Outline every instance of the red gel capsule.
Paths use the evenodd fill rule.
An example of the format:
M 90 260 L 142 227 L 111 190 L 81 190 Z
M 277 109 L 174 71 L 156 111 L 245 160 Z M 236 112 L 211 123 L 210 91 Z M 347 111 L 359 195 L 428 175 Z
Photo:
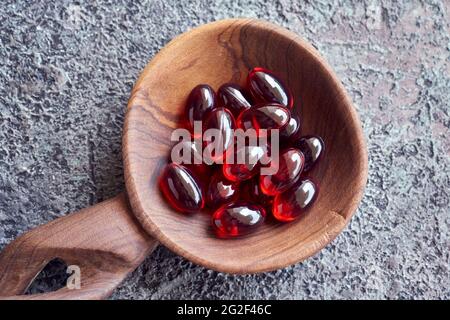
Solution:
M 220 207 L 214 212 L 212 220 L 212 225 L 216 235 L 220 238 L 232 238 L 249 234 L 262 224 L 266 215 L 265 210 L 261 207 L 247 202 L 239 201 L 239 202 L 228 204 Z
M 207 153 L 210 154 L 209 149 L 214 149 L 214 146 L 218 146 L 219 150 L 214 150 L 215 154 L 212 155 L 212 160 L 215 161 L 223 158 L 223 155 L 226 151 L 231 145 L 234 141 L 234 130 L 236 126 L 234 116 L 226 108 L 220 107 L 212 110 L 207 114 L 204 120 L 204 129 L 205 133 L 208 129 L 217 129 L 221 135 L 217 139 L 211 142 L 206 142 Z
M 234 148 L 234 159 L 230 162 L 231 159 L 226 159 L 224 164 L 222 168 L 224 176 L 231 181 L 238 182 L 250 179 L 258 173 L 260 168 L 261 162 L 267 155 L 267 149 L 259 146 L 246 146 L 239 148 Z
M 305 161 L 304 172 L 306 172 L 312 169 L 314 165 L 318 162 L 324 152 L 325 145 L 321 137 L 312 135 L 308 136 L 305 136 L 298 140 L 293 143 L 293 146 L 301 150 L 305 157 Z
M 181 212 L 190 213 L 198 211 L 204 207 L 204 198 L 200 183 L 194 175 L 189 170 L 182 166 L 174 163 L 170 163 L 165 168 L 160 178 L 159 184 L 162 192 L 172 207 Z
M 253 125 L 256 130 L 259 131 L 259 129 L 268 129 L 266 130 L 275 129 L 279 129 L 281 130 L 287 126 L 290 120 L 291 116 L 290 111 L 282 105 L 278 104 L 265 104 L 256 106 L 250 110 L 252 117 Z
M 253 98 L 258 102 L 262 102 L 277 103 L 284 105 L 285 107 L 292 108 L 293 104 L 293 98 L 291 93 L 287 86 L 275 75 L 270 71 L 260 67 L 256 67 L 249 72 L 248 79 L 248 86 Z
M 318 191 L 317 185 L 308 178 L 306 178 L 293 186 L 293 187 L 275 196 L 272 209 L 273 216 L 278 220 L 284 222 L 288 222 L 296 219 L 310 206 L 311 206 L 317 197 Z
M 241 112 L 250 108 L 251 106 L 250 100 L 245 92 L 243 88 L 236 84 L 227 83 L 221 86 L 218 90 L 217 96 L 218 94 L 219 105 L 220 105 L 229 109 L 235 117 L 238 117 Z
M 285 191 L 297 182 L 303 169 L 305 158 L 301 151 L 293 148 L 290 148 L 281 153 L 277 162 L 278 170 L 273 175 L 260 175 L 260 187 L 263 193 L 270 196 L 273 196 Z M 271 165 L 275 165 L 274 160 Z
M 217 171 L 211 179 L 207 192 L 207 202 L 208 206 L 212 208 L 216 208 L 222 205 L 236 200 L 238 196 L 239 188 L 239 184 L 236 182 L 232 182 L 226 179 L 223 175 L 221 171 Z
M 195 87 L 191 92 L 188 97 L 186 105 L 185 116 L 187 122 L 187 126 L 191 131 L 194 127 L 194 121 L 202 121 L 206 113 L 215 108 L 217 104 L 216 99 L 216 95 L 214 91 L 210 86 L 205 84 L 202 84 Z

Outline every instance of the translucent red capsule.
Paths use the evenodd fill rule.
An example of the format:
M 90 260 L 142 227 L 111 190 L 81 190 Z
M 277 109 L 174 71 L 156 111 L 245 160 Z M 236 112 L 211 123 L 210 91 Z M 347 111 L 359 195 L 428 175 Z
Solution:
M 238 117 L 242 111 L 249 109 L 251 106 L 250 100 L 247 95 L 243 88 L 236 84 L 227 83 L 223 85 L 219 88 L 217 93 L 219 104 L 220 105 L 230 110 L 235 117 Z
M 224 175 L 228 180 L 238 182 L 250 179 L 258 173 L 261 165 L 261 161 L 265 161 L 268 154 L 267 148 L 262 147 L 258 146 L 245 146 L 238 148 L 234 147 L 234 154 L 230 156 L 228 154 L 222 168 Z
M 293 148 L 289 148 L 281 153 L 278 160 L 272 160 L 271 164 L 274 168 L 278 167 L 278 170 L 273 174 L 260 176 L 260 187 L 263 193 L 270 196 L 273 196 L 285 191 L 297 182 L 303 169 L 305 158 L 301 151 Z
M 288 222 L 297 219 L 307 208 L 311 206 L 316 199 L 318 194 L 318 187 L 313 181 L 308 178 L 300 181 L 291 188 L 286 191 L 275 196 L 272 209 L 273 216 L 278 220 L 284 222 Z
M 258 105 L 248 111 L 251 112 L 253 124 L 254 128 L 259 131 L 259 129 L 282 129 L 287 126 L 290 120 L 291 116 L 290 111 L 282 105 L 278 104 L 264 104 L 262 105 Z
M 230 181 L 226 179 L 223 175 L 221 171 L 217 171 L 213 176 L 210 181 L 209 186 L 207 192 L 207 202 L 208 206 L 212 208 L 216 208 L 224 204 L 237 200 L 239 189 L 239 183 Z
M 160 178 L 159 184 L 162 192 L 172 207 L 179 211 L 189 213 L 196 212 L 204 207 L 204 197 L 200 181 L 194 176 L 190 170 L 178 164 L 170 163 L 165 168 Z
M 226 108 L 220 107 L 221 108 L 216 108 L 210 111 L 205 117 L 203 125 L 203 128 L 205 132 L 209 129 L 217 129 L 219 135 L 214 138 L 211 142 L 206 142 L 206 153 L 210 154 L 214 149 L 214 153 L 211 158 L 215 161 L 223 158 L 223 155 L 226 151 L 234 142 L 234 129 L 236 128 L 234 116 Z M 215 149 L 216 145 L 219 149 Z
M 255 101 L 260 102 L 278 103 L 284 105 L 285 107 L 292 108 L 293 104 L 293 98 L 291 92 L 281 79 L 277 77 L 274 73 L 270 71 L 260 67 L 256 67 L 249 72 L 248 79 L 248 86 L 251 94 Z
M 320 159 L 324 151 L 325 146 L 323 141 L 321 137 L 313 135 L 308 135 L 310 136 L 305 136 L 298 140 L 293 143 L 293 146 L 301 150 L 305 157 L 305 162 L 304 171 L 306 172 L 312 169 L 312 168 Z
M 222 206 L 215 211 L 212 218 L 212 226 L 217 236 L 221 238 L 232 238 L 249 234 L 262 224 L 266 215 L 264 208 L 260 206 L 246 202 L 240 201 L 238 202 L 229 204 Z
M 216 107 L 217 103 L 216 95 L 214 91 L 210 86 L 205 84 L 202 84 L 195 87 L 190 93 L 187 100 L 185 112 L 185 116 L 187 123 L 187 127 L 192 130 L 194 126 L 194 121 L 202 121 L 206 113 Z

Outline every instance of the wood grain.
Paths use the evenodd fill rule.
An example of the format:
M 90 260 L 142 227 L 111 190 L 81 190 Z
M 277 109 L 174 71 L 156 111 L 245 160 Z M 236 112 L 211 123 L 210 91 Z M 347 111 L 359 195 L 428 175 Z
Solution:
M 91 207 L 58 219 L 30 231 L 21 236 L 7 246 L 0 254 L 0 299 L 102 299 L 108 297 L 127 275 L 137 267 L 149 253 L 153 251 L 157 244 L 139 225 L 135 220 L 129 209 L 126 197 L 122 194 L 112 199 Z M 68 265 L 76 265 L 80 267 L 81 273 L 81 289 L 69 289 L 65 287 L 53 292 L 31 295 L 23 295 L 29 285 L 46 264 L 54 258 L 60 258 Z
M 243 19 L 233 19 L 220 21 L 197 28 L 174 39 L 146 67 L 135 86 L 129 101 L 123 140 L 126 185 L 133 211 L 144 228 L 171 250 L 198 264 L 220 271 L 234 273 L 250 273 L 274 270 L 303 260 L 319 251 L 339 234 L 353 215 L 363 194 L 367 178 L 367 152 L 360 122 L 348 94 L 332 70 L 314 48 L 296 35 L 286 30 L 263 21 Z M 249 69 L 256 66 L 264 67 L 276 72 L 287 82 L 294 94 L 295 107 L 300 109 L 303 134 L 317 134 L 323 137 L 326 145 L 326 152 L 322 161 L 311 175 L 321 186 L 319 197 L 314 207 L 298 221 L 288 224 L 267 224 L 256 233 L 244 238 L 233 240 L 216 239 L 210 232 L 210 214 L 205 212 L 191 215 L 185 215 L 173 211 L 161 196 L 156 180 L 167 160 L 171 145 L 170 134 L 177 126 L 189 91 L 199 83 L 207 83 L 216 89 L 225 82 L 235 82 L 243 85 Z

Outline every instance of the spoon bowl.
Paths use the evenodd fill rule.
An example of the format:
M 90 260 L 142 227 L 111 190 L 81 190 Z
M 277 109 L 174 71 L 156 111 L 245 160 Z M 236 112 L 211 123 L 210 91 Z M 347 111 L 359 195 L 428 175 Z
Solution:
M 360 122 L 347 92 L 331 68 L 313 47 L 292 32 L 263 21 L 247 19 L 230 19 L 207 24 L 178 36 L 162 49 L 145 68 L 135 85 L 129 100 L 123 139 L 125 176 L 127 192 L 133 212 L 144 229 L 169 249 L 198 264 L 219 271 L 231 273 L 251 273 L 275 270 L 301 261 L 315 254 L 335 238 L 344 228 L 354 213 L 361 199 L 367 178 L 367 151 Z M 326 148 L 322 159 L 310 176 L 320 184 L 320 193 L 314 205 L 297 220 L 291 223 L 267 223 L 251 235 L 231 240 L 216 239 L 210 230 L 211 214 L 204 212 L 193 214 L 182 214 L 173 210 L 162 196 L 158 186 L 158 178 L 167 161 L 172 144 L 170 140 L 171 132 L 179 126 L 179 120 L 184 110 L 186 98 L 193 87 L 201 83 L 209 84 L 216 90 L 224 83 L 231 82 L 244 85 L 249 70 L 257 65 L 273 71 L 283 79 L 292 91 L 294 99 L 294 108 L 298 108 L 302 123 L 302 135 L 317 134 L 323 138 Z

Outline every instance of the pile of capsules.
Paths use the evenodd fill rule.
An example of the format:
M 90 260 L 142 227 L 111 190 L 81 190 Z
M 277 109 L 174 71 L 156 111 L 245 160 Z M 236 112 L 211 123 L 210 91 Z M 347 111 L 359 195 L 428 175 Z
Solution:
M 159 183 L 163 194 L 172 207 L 183 213 L 191 213 L 199 211 L 206 207 L 212 212 L 212 227 L 219 238 L 231 238 L 249 234 L 262 224 L 269 213 L 278 221 L 288 222 L 298 218 L 317 199 L 318 185 L 305 175 L 318 161 L 324 152 L 324 142 L 318 135 L 300 136 L 299 106 L 295 107 L 291 92 L 280 78 L 269 70 L 258 67 L 251 70 L 248 75 L 246 88 L 230 83 L 222 85 L 216 94 L 209 85 L 202 84 L 195 87 L 187 98 L 184 123 L 194 139 L 180 142 L 183 152 L 189 151 L 192 160 L 189 164 L 169 163 L 162 172 Z M 253 129 L 257 136 L 263 133 L 269 135 L 270 130 L 278 129 L 279 150 L 277 159 L 269 156 L 272 141 L 268 138 L 265 145 L 244 145 L 237 148 L 233 132 L 237 129 L 247 130 Z M 204 151 L 212 141 L 206 142 L 194 138 L 194 126 L 197 121 L 202 121 L 202 132 L 212 128 L 219 130 L 221 134 L 220 145 L 223 152 L 214 154 L 209 158 L 216 162 L 208 165 L 203 159 Z M 263 174 L 262 168 L 274 165 L 273 161 L 278 161 L 275 166 L 278 170 L 269 174 Z M 245 160 L 244 164 L 236 160 L 240 154 Z M 230 154 L 235 161 L 226 162 Z M 218 160 L 224 160 L 220 164 L 216 164 Z M 196 157 L 202 161 L 194 161 Z

